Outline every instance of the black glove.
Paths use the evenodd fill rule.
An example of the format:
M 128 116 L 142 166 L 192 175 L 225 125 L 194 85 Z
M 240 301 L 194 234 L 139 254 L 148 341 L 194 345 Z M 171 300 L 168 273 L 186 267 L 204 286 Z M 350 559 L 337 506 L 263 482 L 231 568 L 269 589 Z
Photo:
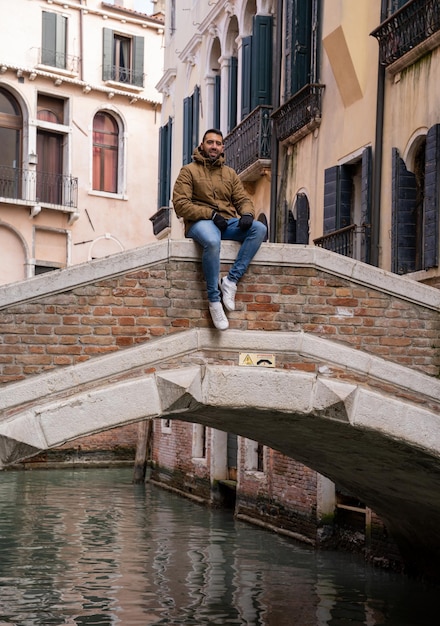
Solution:
M 212 217 L 212 219 L 214 223 L 219 229 L 222 233 L 227 229 L 228 223 L 226 219 L 218 213 L 217 214 L 214 210 Z
M 253 218 L 252 214 L 248 213 L 245 213 L 240 217 L 239 222 L 239 227 L 242 231 L 246 231 L 251 227 L 253 222 Z

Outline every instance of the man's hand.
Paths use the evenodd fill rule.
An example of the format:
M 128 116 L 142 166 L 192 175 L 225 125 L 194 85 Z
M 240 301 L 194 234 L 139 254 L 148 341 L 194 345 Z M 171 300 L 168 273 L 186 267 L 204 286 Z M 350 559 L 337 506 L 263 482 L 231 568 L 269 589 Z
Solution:
M 228 223 L 226 219 L 218 213 L 217 214 L 214 210 L 212 217 L 212 219 L 214 223 L 219 229 L 222 233 L 227 229 Z
M 242 231 L 246 231 L 252 226 L 253 220 L 253 215 L 249 213 L 245 213 L 240 217 L 239 222 L 239 227 Z

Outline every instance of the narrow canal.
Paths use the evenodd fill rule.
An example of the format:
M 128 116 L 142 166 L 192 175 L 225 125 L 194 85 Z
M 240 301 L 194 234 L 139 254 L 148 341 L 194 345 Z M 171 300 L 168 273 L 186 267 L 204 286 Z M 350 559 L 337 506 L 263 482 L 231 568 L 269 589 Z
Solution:
M 371 568 L 359 557 L 331 552 L 319 552 L 245 523 L 235 521 L 230 512 L 210 510 L 150 485 L 133 485 L 131 469 L 89 469 L 0 473 L 0 626 L 83 625 L 110 626 L 185 625 L 310 626 L 432 626 L 438 623 L 438 591 L 395 574 Z

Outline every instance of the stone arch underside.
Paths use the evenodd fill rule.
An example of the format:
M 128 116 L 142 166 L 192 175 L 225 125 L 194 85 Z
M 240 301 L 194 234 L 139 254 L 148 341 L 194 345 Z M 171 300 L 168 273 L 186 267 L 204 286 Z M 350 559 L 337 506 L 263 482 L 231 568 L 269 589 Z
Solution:
M 408 562 L 420 571 L 434 570 L 440 554 L 440 540 L 435 539 L 440 522 L 440 420 L 439 416 L 440 384 L 438 380 L 342 345 L 304 333 L 278 333 L 196 330 L 177 334 L 71 367 L 64 368 L 6 386 L 0 400 L 0 461 L 5 466 L 81 436 L 98 432 L 130 422 L 164 417 L 198 423 L 255 440 L 307 465 L 358 496 L 386 522 Z M 240 353 L 269 352 L 278 360 L 287 351 L 315 364 L 314 371 L 265 367 L 250 367 L 228 364 Z

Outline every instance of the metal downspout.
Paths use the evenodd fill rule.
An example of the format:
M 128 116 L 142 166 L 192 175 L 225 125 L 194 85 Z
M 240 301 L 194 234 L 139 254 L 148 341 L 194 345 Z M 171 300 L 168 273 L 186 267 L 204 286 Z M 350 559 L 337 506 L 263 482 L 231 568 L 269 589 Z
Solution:
M 269 241 L 273 243 L 277 241 L 277 219 L 276 210 L 277 206 L 278 184 L 279 144 L 272 125 L 271 144 L 271 175 L 270 208 Z M 279 107 L 280 99 L 281 72 L 282 38 L 283 14 L 283 0 L 277 0 L 276 27 L 276 35 L 275 50 L 273 84 L 273 109 L 275 110 Z
M 379 267 L 380 237 L 381 192 L 381 185 L 383 153 L 384 102 L 385 74 L 385 68 L 380 62 L 379 57 L 378 66 L 377 93 L 376 114 L 375 148 L 373 172 L 373 196 L 371 216 L 371 265 Z M 388 0 L 381 0 L 381 14 L 380 18 L 381 24 L 387 17 Z

